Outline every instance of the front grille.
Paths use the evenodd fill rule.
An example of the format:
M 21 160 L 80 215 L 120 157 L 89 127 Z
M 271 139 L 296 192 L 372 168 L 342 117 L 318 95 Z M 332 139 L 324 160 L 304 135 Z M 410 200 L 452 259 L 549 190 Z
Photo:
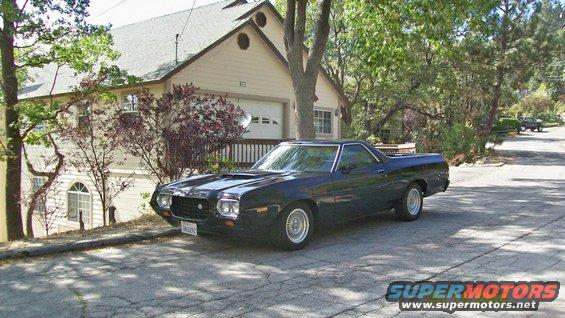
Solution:
M 210 210 L 210 206 L 208 200 L 204 199 L 190 198 L 173 196 L 172 201 L 171 210 L 172 214 L 180 218 L 184 218 L 194 220 L 198 220 L 202 221 L 206 220 L 209 214 Z

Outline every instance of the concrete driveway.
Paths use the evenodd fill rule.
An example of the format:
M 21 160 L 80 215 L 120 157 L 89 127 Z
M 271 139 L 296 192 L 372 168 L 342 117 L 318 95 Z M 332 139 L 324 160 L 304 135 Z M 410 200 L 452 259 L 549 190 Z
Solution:
M 397 304 L 385 302 L 384 296 L 389 282 L 399 280 L 565 280 L 564 252 L 565 242 L 565 129 L 559 128 L 537 133 L 526 133 L 497 147 L 501 152 L 514 157 L 513 163 L 497 168 L 452 168 L 452 187 L 445 193 L 426 199 L 422 216 L 418 221 L 409 223 L 397 222 L 389 212 L 319 232 L 305 250 L 291 253 L 275 251 L 261 242 L 226 238 L 201 238 L 181 236 L 170 239 L 36 259 L 15 261 L 0 266 L 0 317 L 155 316 L 242 316 L 265 317 L 279 316 L 294 317 L 313 316 L 328 317 L 414 315 L 399 312 Z M 565 316 L 565 304 L 562 294 L 554 303 L 540 303 L 540 311 L 534 315 Z M 474 316 L 478 313 L 457 313 L 455 315 Z M 489 316 L 501 316 L 496 313 L 480 313 Z M 427 313 L 434 316 L 443 313 Z

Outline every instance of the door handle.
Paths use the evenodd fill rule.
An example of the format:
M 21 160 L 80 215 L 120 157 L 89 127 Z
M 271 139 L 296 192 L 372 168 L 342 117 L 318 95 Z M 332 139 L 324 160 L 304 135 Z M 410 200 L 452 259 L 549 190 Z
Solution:
M 386 171 L 383 169 L 379 169 L 378 168 L 377 173 L 383 173 Z

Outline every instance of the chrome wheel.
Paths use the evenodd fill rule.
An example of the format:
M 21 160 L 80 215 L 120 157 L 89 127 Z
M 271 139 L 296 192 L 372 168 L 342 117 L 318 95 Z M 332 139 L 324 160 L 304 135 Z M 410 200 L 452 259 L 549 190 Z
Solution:
M 407 208 L 408 212 L 412 215 L 416 215 L 419 211 L 421 206 L 421 197 L 420 192 L 416 189 L 411 189 L 407 197 Z
M 292 211 L 288 216 L 286 222 L 286 235 L 290 241 L 296 244 L 301 243 L 307 237 L 309 230 L 309 219 L 307 214 L 303 209 L 297 208 Z

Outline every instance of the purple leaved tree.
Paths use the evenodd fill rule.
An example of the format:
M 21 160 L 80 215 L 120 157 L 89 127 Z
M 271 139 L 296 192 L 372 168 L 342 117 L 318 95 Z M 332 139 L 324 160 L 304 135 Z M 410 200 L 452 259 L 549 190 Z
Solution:
M 224 148 L 239 139 L 244 132 L 244 128 L 240 126 L 238 121 L 244 113 L 242 109 L 222 97 L 204 96 L 196 95 L 197 88 L 192 85 L 173 85 L 171 91 L 158 98 L 145 89 L 138 92 L 138 113 L 123 114 L 119 119 L 120 134 L 124 148 L 130 154 L 141 159 L 141 165 L 159 185 L 207 169 L 207 159 L 211 154 Z

